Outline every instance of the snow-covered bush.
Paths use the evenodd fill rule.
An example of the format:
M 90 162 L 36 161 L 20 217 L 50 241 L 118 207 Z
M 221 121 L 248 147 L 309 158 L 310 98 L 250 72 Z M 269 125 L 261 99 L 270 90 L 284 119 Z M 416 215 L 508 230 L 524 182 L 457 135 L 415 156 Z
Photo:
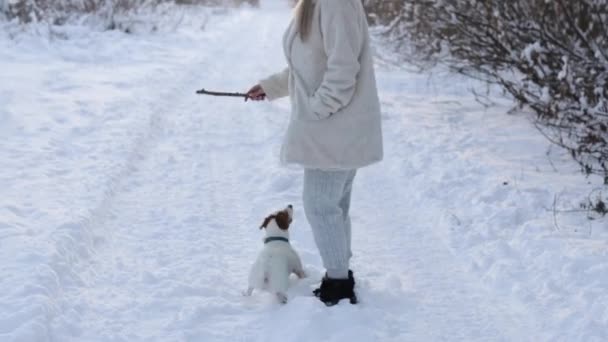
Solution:
M 508 0 L 415 0 L 401 1 L 387 10 L 387 1 L 366 0 L 366 6 L 373 14 L 372 19 L 386 26 L 386 34 L 395 44 L 402 56 L 427 64 L 446 63 L 459 72 L 498 83 L 522 105 L 531 108 L 536 114 L 536 125 L 547 138 L 568 150 L 581 165 L 586 173 L 602 173 L 608 185 L 608 0 Z
M 251 5 L 256 7 L 259 6 L 259 0 L 175 0 L 176 5 L 177 4 L 202 5 L 211 6 L 239 6 L 245 4 Z
M 39 22 L 46 22 L 53 25 L 59 25 L 63 24 L 71 19 L 80 17 L 84 15 L 95 14 L 110 19 L 117 13 L 123 13 L 138 8 L 157 5 L 162 0 L 58 0 L 54 1 L 38 0 L 4 0 L 9 3 L 1 8 L 3 12 L 8 19 L 15 19 L 22 23 Z
M 0 14 L 9 20 L 16 20 L 21 23 L 44 22 L 53 25 L 62 25 L 68 22 L 81 19 L 86 16 L 93 16 L 102 21 L 107 29 L 120 29 L 128 31 L 130 25 L 124 25 L 127 15 L 139 11 L 146 11 L 161 5 L 175 4 L 180 5 L 236 6 L 245 3 L 255 6 L 259 5 L 257 0 L 56 0 L 52 1 L 44 0 L 0 0 Z
M 390 22 L 400 15 L 403 7 L 403 0 L 387 0 L 383 1 L 379 0 L 363 0 L 363 4 L 366 10 L 370 24 L 375 25 L 381 25 L 386 24 Z

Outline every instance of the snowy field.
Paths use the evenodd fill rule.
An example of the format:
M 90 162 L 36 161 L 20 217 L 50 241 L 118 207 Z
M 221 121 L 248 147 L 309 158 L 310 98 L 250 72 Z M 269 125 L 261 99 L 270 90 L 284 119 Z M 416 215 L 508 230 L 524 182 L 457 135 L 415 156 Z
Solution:
M 289 113 L 288 102 L 245 103 L 237 99 L 195 96 L 196 88 L 243 92 L 259 79 L 285 66 L 280 41 L 291 12 L 282 2 L 265 1 L 261 9 L 207 10 L 188 15 L 176 29 L 130 35 L 71 27 L 50 36 L 32 30 L 16 33 L 5 26 L 0 38 L 0 342 L 153 341 L 608 341 L 608 219 L 587 220 L 585 212 L 570 212 L 601 186 L 601 179 L 583 177 L 569 157 L 542 138 L 524 113 L 507 114 L 512 104 L 494 93 L 489 108 L 475 101 L 470 89 L 485 92 L 484 86 L 448 73 L 417 74 L 378 59 L 378 80 L 383 110 L 386 156 L 383 162 L 360 171 L 355 182 L 353 205 L 353 263 L 361 304 L 327 308 L 309 293 L 324 273 L 301 205 L 302 170 L 278 165 L 278 151 Z M 291 238 L 310 276 L 291 285 L 289 303 L 282 307 L 264 292 L 242 298 L 249 268 L 262 245 L 258 228 L 265 215 L 290 203 L 296 208 Z

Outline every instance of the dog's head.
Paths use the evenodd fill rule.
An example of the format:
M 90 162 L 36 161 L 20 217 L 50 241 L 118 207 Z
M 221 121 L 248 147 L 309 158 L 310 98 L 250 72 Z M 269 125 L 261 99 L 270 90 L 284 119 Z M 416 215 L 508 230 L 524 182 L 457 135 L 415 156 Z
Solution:
M 287 231 L 293 219 L 293 209 L 292 205 L 288 205 L 285 209 L 276 212 L 266 217 L 259 229 L 264 229 L 268 227 L 272 222 L 276 223 L 277 227 L 283 231 Z

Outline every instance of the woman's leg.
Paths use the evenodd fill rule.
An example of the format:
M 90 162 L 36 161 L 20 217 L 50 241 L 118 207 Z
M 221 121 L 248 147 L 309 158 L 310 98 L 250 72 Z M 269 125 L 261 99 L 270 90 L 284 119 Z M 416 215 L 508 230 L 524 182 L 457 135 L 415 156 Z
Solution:
M 352 252 L 351 243 L 352 239 L 351 226 L 351 221 L 349 212 L 350 208 L 352 189 L 353 182 L 356 174 L 356 170 L 352 170 L 346 182 L 343 197 L 340 202 L 340 206 L 342 210 L 345 222 L 345 227 L 347 239 L 347 244 L 349 260 L 352 256 Z
M 329 277 L 336 279 L 348 279 L 349 261 L 350 257 L 348 230 L 346 216 L 343 205 L 347 202 L 344 198 L 348 183 L 353 181 L 354 171 L 329 171 L 306 169 L 304 173 L 304 185 L 303 198 L 305 214 L 310 225 L 318 248 Z

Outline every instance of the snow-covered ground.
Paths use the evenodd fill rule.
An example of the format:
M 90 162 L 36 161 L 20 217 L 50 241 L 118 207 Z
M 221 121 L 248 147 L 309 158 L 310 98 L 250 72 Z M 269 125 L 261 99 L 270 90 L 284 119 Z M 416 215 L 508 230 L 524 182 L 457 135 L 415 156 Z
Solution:
M 278 149 L 289 114 L 288 102 L 247 103 L 234 99 L 195 96 L 193 91 L 202 87 L 242 92 L 260 78 L 285 66 L 279 41 L 291 14 L 286 5 L 268 1 L 261 8 L 217 12 L 208 20 L 191 15 L 174 31 L 132 35 L 73 28 L 51 39 L 24 32 L 11 39 L 0 33 L 0 341 L 566 341 L 608 341 L 608 224 L 606 219 L 587 220 L 584 213 L 560 212 L 577 207 L 602 180 L 583 177 L 569 157 L 549 145 L 523 114 L 507 115 L 510 103 L 493 94 L 494 105 L 486 108 L 475 101 L 469 89 L 484 90 L 483 86 L 450 74 L 421 75 L 378 62 L 378 78 L 384 114 L 386 160 L 359 172 L 356 180 L 353 201 L 354 261 L 361 304 L 327 308 L 309 294 L 324 272 L 301 206 L 302 171 L 278 165 Z M 291 202 L 296 208 L 292 239 L 311 277 L 293 282 L 288 305 L 281 306 L 265 293 L 243 298 L 248 269 L 261 247 L 259 225 L 266 214 Z

